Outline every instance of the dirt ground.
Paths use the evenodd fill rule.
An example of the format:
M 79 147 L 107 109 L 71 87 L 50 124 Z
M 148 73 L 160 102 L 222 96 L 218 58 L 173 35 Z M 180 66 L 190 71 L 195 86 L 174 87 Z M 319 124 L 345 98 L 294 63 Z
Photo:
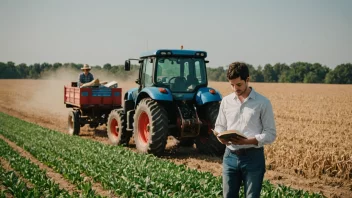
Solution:
M 65 133 L 67 132 L 67 115 L 69 111 L 65 106 L 63 100 L 63 86 L 74 80 L 76 75 L 61 76 L 55 75 L 47 79 L 51 80 L 0 80 L 1 85 L 0 92 L 0 111 L 27 121 L 52 129 Z M 338 179 L 326 179 L 320 177 L 312 178 L 308 178 L 296 174 L 292 174 L 292 170 L 277 169 L 274 171 L 268 170 L 265 175 L 265 179 L 269 179 L 271 183 L 278 184 L 283 184 L 298 189 L 307 190 L 313 192 L 320 192 L 329 197 L 352 197 L 352 186 L 344 185 L 336 186 L 336 182 L 342 181 Z M 179 148 L 177 149 L 168 149 L 165 158 L 177 164 L 183 164 L 200 171 L 207 171 L 217 176 L 221 175 L 222 170 L 221 159 L 198 154 L 194 148 Z M 106 134 L 106 130 L 105 126 L 100 126 L 94 131 L 86 126 L 81 129 L 81 137 L 99 141 L 103 143 L 110 144 Z M 126 82 L 115 80 L 119 82 L 119 87 L 122 87 L 124 91 L 137 85 L 131 81 Z M 214 88 L 219 89 L 227 84 L 221 83 L 210 83 Z M 136 150 L 133 145 L 128 149 Z M 52 80 L 53 77 L 58 80 Z M 105 80 L 113 80 L 111 78 Z

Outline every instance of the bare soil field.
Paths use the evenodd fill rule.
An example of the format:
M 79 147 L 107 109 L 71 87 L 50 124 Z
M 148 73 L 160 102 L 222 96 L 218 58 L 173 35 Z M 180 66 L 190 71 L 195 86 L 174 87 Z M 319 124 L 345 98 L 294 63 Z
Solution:
M 350 140 L 352 133 L 352 85 L 295 84 L 277 84 L 251 83 L 252 88 L 268 97 L 271 101 L 273 106 L 277 128 L 277 140 L 271 145 L 265 146 L 267 169 L 265 178 L 276 184 L 283 184 L 298 189 L 308 190 L 314 192 L 321 192 L 328 197 L 351 197 L 352 191 L 352 144 Z M 67 115 L 69 111 L 63 103 L 63 86 L 72 80 L 71 76 L 65 78 L 61 76 L 53 80 L 0 80 L 1 85 L 0 92 L 0 111 L 33 123 L 65 133 L 67 132 Z M 178 164 L 183 164 L 200 171 L 207 171 L 217 176 L 222 174 L 221 159 L 198 154 L 194 148 L 181 148 L 175 149 L 169 148 L 165 158 Z M 106 130 L 103 125 L 94 131 L 86 126 L 81 129 L 81 137 L 95 140 L 103 143 L 110 144 L 106 134 Z M 223 96 L 232 92 L 229 83 L 211 82 L 210 86 L 220 91 Z M 132 81 L 117 81 L 124 91 L 137 85 Z M 129 149 L 136 150 L 132 145 Z

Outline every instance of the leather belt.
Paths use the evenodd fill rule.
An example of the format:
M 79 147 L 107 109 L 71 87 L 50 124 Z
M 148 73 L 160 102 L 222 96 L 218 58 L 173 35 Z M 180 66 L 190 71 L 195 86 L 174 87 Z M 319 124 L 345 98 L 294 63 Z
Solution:
M 258 150 L 258 151 L 262 149 L 262 146 L 261 148 L 257 148 L 251 147 L 253 148 L 246 148 L 234 150 L 232 150 L 228 148 L 227 149 L 233 154 L 241 156 L 239 155 L 245 155 L 249 152 L 251 151 L 255 151 Z

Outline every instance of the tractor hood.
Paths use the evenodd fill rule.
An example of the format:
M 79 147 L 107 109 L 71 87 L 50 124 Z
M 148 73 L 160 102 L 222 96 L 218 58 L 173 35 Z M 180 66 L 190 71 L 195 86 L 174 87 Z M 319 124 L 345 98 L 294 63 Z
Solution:
M 197 93 L 172 93 L 172 95 L 175 101 L 176 100 L 191 100 L 195 97 L 193 96 Z

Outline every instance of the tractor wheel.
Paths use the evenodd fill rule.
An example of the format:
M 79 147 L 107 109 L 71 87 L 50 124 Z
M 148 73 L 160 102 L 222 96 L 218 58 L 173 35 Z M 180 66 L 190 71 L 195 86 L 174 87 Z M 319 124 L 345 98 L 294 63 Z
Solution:
M 180 140 L 180 141 L 179 145 L 183 147 L 193 147 L 194 143 L 194 139 L 183 139 L 185 140 Z
M 125 116 L 121 110 L 112 110 L 110 114 L 109 115 L 107 123 L 107 131 L 109 139 L 113 144 L 127 146 L 131 137 L 130 132 L 126 131 L 126 127 Z
M 147 98 L 142 100 L 137 107 L 135 112 L 134 119 L 134 139 L 136 146 L 137 150 L 143 153 L 150 153 L 155 155 L 159 155 L 163 154 L 166 144 L 168 133 L 168 119 L 166 110 L 159 104 L 155 101 L 149 98 Z
M 201 115 L 202 115 L 206 116 L 201 119 L 205 120 L 208 124 L 208 126 L 207 131 L 201 131 L 201 133 L 196 139 L 196 145 L 199 152 L 207 155 L 218 156 L 220 156 L 219 157 L 223 155 L 225 150 L 225 145 L 220 143 L 213 133 L 211 129 L 213 129 L 218 115 L 219 109 L 220 104 L 217 102 L 207 103 L 203 108 L 203 111 Z
M 68 134 L 71 135 L 79 135 L 80 131 L 80 125 L 79 121 L 80 117 L 79 111 L 75 110 L 73 110 L 69 112 L 68 117 Z

